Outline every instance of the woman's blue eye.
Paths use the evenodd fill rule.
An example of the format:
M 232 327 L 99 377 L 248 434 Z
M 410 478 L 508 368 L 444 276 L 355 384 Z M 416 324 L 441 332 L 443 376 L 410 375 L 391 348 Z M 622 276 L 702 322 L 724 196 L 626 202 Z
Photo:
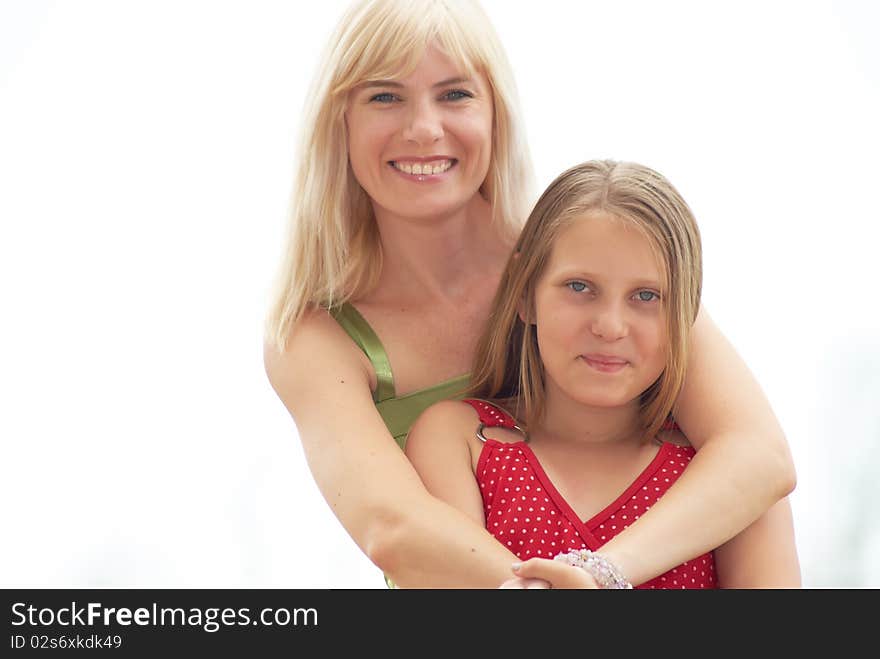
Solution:
M 576 292 L 582 292 L 587 289 L 587 285 L 583 282 L 577 281 L 573 281 L 566 284 L 570 289 Z
M 639 300 L 645 302 L 650 302 L 656 299 L 659 300 L 660 296 L 656 293 L 652 291 L 639 291 L 636 295 Z
M 464 98 L 471 98 L 472 96 L 470 93 L 463 90 L 451 90 L 444 95 L 444 99 L 455 101 L 460 100 Z
M 387 93 L 380 93 L 373 96 L 370 99 L 371 102 L 375 101 L 381 103 L 388 103 L 393 102 L 394 98 L 395 98 L 393 94 L 385 92 Z

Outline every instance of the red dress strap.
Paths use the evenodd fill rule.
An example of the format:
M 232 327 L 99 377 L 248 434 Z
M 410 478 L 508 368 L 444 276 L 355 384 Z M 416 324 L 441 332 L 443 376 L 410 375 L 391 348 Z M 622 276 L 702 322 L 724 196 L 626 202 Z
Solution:
M 475 399 L 463 399 L 462 402 L 469 404 L 475 409 L 479 416 L 480 422 L 487 427 L 502 427 L 512 429 L 517 429 L 515 420 L 503 410 L 496 406 L 483 400 Z
M 670 415 L 661 427 L 661 431 L 680 431 L 680 428 L 677 423 Z

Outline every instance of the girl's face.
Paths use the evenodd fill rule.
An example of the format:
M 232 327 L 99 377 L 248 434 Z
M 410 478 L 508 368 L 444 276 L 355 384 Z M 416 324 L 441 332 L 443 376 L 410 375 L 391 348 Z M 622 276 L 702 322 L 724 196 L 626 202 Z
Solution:
M 662 302 L 664 277 L 648 239 L 637 229 L 628 223 L 600 212 L 594 212 L 575 220 L 558 234 L 544 271 L 535 288 L 535 308 L 538 344 L 546 375 L 547 396 L 561 396 L 586 406 L 615 407 L 631 403 L 659 377 L 665 367 L 667 339 L 666 320 Z
M 492 153 L 493 102 L 489 84 L 483 75 L 467 76 L 438 48 L 431 45 L 413 73 L 405 78 L 364 83 L 351 92 L 346 113 L 349 144 L 349 160 L 355 176 L 377 208 L 401 217 L 433 217 L 454 212 L 473 199 L 486 177 Z

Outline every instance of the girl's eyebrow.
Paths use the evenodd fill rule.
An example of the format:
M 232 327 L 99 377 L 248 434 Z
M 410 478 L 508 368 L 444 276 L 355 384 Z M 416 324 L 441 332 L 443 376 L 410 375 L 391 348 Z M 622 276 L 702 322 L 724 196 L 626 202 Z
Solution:
M 569 278 L 573 277 L 586 279 L 595 282 L 601 282 L 604 278 L 603 276 L 575 268 L 570 269 L 560 270 L 559 276 Z M 650 277 L 636 277 L 627 281 L 628 286 L 635 287 L 646 287 L 661 288 L 661 283 L 655 279 Z

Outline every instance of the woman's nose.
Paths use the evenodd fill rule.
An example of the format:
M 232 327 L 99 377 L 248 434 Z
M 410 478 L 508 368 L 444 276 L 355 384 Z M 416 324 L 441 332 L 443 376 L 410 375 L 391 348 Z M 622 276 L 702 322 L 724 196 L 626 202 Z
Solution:
M 403 131 L 403 136 L 405 140 L 421 145 L 433 144 L 443 136 L 443 127 L 440 113 L 430 100 L 420 100 L 412 103 L 406 116 L 406 124 Z

